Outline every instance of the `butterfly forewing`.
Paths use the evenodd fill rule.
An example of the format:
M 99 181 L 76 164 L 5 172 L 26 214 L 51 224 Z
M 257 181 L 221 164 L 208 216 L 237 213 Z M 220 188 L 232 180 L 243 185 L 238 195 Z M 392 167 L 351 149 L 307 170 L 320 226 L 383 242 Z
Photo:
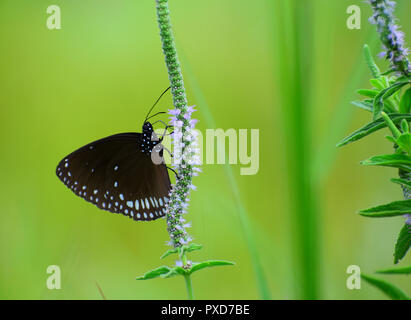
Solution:
M 56 173 L 60 180 L 77 195 L 92 203 L 101 209 L 116 213 L 120 213 L 136 220 L 154 220 L 165 215 L 165 206 L 168 201 L 168 195 L 171 189 L 171 185 L 167 169 L 164 164 L 154 164 L 149 154 L 141 152 L 142 134 L 138 133 L 124 133 L 111 136 L 91 143 L 75 151 L 63 159 L 57 167 Z

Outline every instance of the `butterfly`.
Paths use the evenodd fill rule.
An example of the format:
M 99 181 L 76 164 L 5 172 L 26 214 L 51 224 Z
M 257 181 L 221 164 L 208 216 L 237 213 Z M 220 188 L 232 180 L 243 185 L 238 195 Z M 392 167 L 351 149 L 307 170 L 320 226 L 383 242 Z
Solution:
M 120 213 L 136 221 L 151 221 L 165 216 L 171 185 L 168 168 L 162 159 L 163 149 L 161 143 L 164 136 L 158 138 L 154 132 L 153 125 L 149 121 L 149 114 L 168 88 L 158 99 L 147 115 L 142 127 L 142 133 L 133 132 L 116 134 L 90 143 L 69 154 L 60 161 L 56 169 L 56 173 L 59 179 L 75 194 L 101 209 L 116 213 Z M 160 161 L 153 161 L 154 154 Z M 170 126 L 166 125 L 165 132 Z

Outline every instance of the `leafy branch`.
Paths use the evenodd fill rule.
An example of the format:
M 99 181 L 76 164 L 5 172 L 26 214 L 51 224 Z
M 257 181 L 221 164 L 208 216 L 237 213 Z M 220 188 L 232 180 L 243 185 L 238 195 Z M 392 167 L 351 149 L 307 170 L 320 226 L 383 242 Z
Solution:
M 337 146 L 343 146 L 363 138 L 384 128 L 389 128 L 391 135 L 386 137 L 388 141 L 392 143 L 394 152 L 391 154 L 380 155 L 374 156 L 361 162 L 362 165 L 369 166 L 381 166 L 397 168 L 399 171 L 400 178 L 392 178 L 392 182 L 398 184 L 403 188 L 404 194 L 406 199 L 385 204 L 359 211 L 360 215 L 373 218 L 380 218 L 400 216 L 408 217 L 411 213 L 411 192 L 409 197 L 407 197 L 407 192 L 411 186 L 411 179 L 407 179 L 409 174 L 411 178 L 411 135 L 409 125 L 411 118 L 410 110 L 411 108 L 411 82 L 409 77 L 404 75 L 396 76 L 391 76 L 383 75 L 374 60 L 367 45 L 364 45 L 364 55 L 372 74 L 377 78 L 370 79 L 371 89 L 363 89 L 357 91 L 366 98 L 364 100 L 352 102 L 355 106 L 372 113 L 372 121 L 343 139 Z M 398 263 L 402 259 L 403 259 L 411 246 L 411 225 L 407 220 L 398 237 L 394 250 L 394 264 Z M 403 88 L 406 90 L 401 94 Z
M 373 58 L 368 46 L 364 45 L 364 53 L 366 62 L 374 78 L 370 80 L 372 88 L 358 90 L 359 94 L 365 96 L 364 100 L 352 102 L 355 106 L 372 113 L 372 121 L 342 140 L 337 146 L 342 146 L 361 139 L 387 126 L 392 134 L 386 137 L 393 145 L 394 153 L 374 156 L 360 163 L 366 165 L 393 167 L 398 169 L 399 178 L 394 178 L 390 181 L 401 186 L 405 200 L 391 202 L 360 211 L 359 214 L 366 217 L 377 218 L 404 216 L 406 221 L 398 236 L 394 250 L 394 263 L 396 264 L 405 257 L 411 246 L 411 135 L 409 126 L 411 105 L 411 88 L 410 65 L 408 57 L 409 50 L 405 47 L 404 34 L 396 23 L 397 19 L 394 15 L 396 1 L 382 0 L 368 0 L 373 10 L 373 14 L 369 21 L 376 26 L 384 51 L 380 55 L 385 57 L 390 63 L 390 69 L 382 73 Z M 362 279 L 381 290 L 391 298 L 401 300 L 411 300 L 401 289 L 388 282 L 366 275 L 361 275 Z M 386 274 L 407 274 L 411 273 L 411 267 L 396 269 L 388 269 L 378 272 Z
M 194 299 L 194 296 L 192 288 L 191 280 L 190 276 L 194 273 L 203 269 L 211 267 L 219 266 L 234 265 L 234 263 L 229 261 L 221 260 L 208 260 L 201 262 L 191 262 L 187 260 L 186 255 L 189 252 L 200 250 L 202 247 L 202 245 L 191 243 L 191 244 L 168 250 L 162 255 L 160 259 L 163 259 L 176 253 L 182 262 L 181 265 L 177 265 L 173 267 L 163 266 L 153 269 L 149 271 L 142 276 L 135 278 L 138 280 L 147 280 L 157 278 L 159 277 L 164 279 L 169 278 L 176 276 L 183 276 L 186 282 L 188 296 L 190 300 Z

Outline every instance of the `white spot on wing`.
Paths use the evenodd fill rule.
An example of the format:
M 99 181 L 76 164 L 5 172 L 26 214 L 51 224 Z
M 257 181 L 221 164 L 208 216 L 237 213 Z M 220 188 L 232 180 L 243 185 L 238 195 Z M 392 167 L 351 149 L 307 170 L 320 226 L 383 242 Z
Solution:
M 127 201 L 127 205 L 128 207 L 133 208 L 133 201 Z

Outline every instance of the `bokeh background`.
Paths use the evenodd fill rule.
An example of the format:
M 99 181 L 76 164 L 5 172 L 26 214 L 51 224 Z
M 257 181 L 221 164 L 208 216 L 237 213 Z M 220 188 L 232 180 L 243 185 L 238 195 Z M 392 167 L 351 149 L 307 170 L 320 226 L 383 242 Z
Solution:
M 363 167 L 358 163 L 372 155 L 392 151 L 382 132 L 341 149 L 335 149 L 336 142 L 371 119 L 369 114 L 348 103 L 359 98 L 355 89 L 368 86 L 369 73 L 362 57 L 362 47 L 366 42 L 378 53 L 379 45 L 374 28 L 367 23 L 371 11 L 363 1 L 351 0 L 224 0 L 171 0 L 170 9 L 190 102 L 198 106 L 199 129 L 213 128 L 260 129 L 260 170 L 256 176 L 239 176 L 240 166 L 204 165 L 203 172 L 194 182 L 198 189 L 193 194 L 188 219 L 192 221 L 194 241 L 204 245 L 203 250 L 192 254 L 191 260 L 224 259 L 235 261 L 237 266 L 210 269 L 193 275 L 194 294 L 200 299 L 257 299 L 261 296 L 244 230 L 250 230 L 271 297 L 275 299 L 313 298 L 330 299 L 385 299 L 383 294 L 363 282 L 361 290 L 348 291 L 346 268 L 354 264 L 370 275 L 377 269 L 392 267 L 393 246 L 404 219 L 399 218 L 375 220 L 360 217 L 355 213 L 360 209 L 402 198 L 400 189 L 388 180 L 397 174 L 394 169 Z M 54 171 L 59 160 L 75 149 L 93 140 L 115 133 L 141 130 L 141 124 L 148 109 L 168 84 L 157 27 L 154 0 L 79 1 L 1 0 L 0 5 L 0 141 L 1 145 L 0 168 L 0 299 L 102 299 L 96 287 L 96 281 L 108 299 L 186 299 L 184 281 L 179 278 L 136 281 L 135 277 L 158 265 L 174 263 L 173 257 L 160 261 L 168 237 L 164 220 L 148 223 L 139 223 L 100 210 L 72 194 L 56 177 Z M 62 272 L 62 290 L 47 290 L 46 267 L 59 264 Z M 47 6 L 58 4 L 62 12 L 62 30 L 46 29 Z M 362 9 L 361 30 L 350 30 L 346 28 L 347 6 L 357 4 Z M 411 22 L 408 18 L 411 2 L 401 1 L 398 15 L 405 31 L 411 34 Z M 384 277 L 411 294 L 411 281 L 406 277 Z M 171 107 L 171 97 L 165 97 L 158 106 L 161 111 Z M 400 265 L 405 266 L 411 262 L 409 255 Z

